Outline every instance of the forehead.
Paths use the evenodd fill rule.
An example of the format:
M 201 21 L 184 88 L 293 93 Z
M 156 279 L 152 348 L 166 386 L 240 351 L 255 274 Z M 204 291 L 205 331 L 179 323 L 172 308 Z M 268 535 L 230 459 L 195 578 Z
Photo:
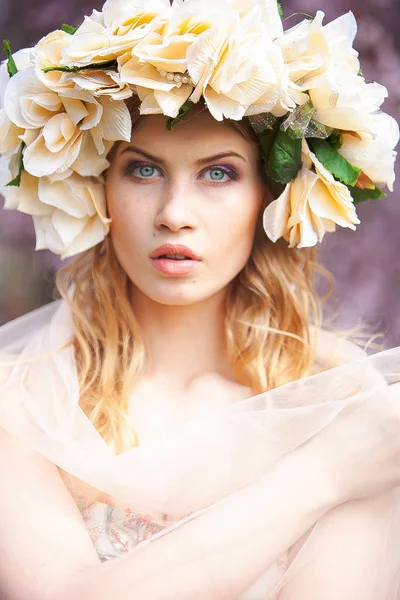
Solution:
M 198 155 L 216 154 L 228 150 L 236 151 L 246 155 L 251 160 L 258 160 L 260 150 L 258 143 L 239 129 L 234 122 L 219 122 L 214 119 L 207 110 L 203 109 L 199 111 L 192 110 L 181 120 L 176 123 L 172 132 L 166 129 L 166 117 L 162 115 L 149 115 L 141 116 L 135 124 L 132 134 L 131 142 L 137 145 L 145 146 L 148 151 L 153 150 L 156 154 L 173 149 L 174 153 L 185 154 L 194 152 Z M 123 151 L 129 144 L 125 142 L 120 145 L 119 153 Z

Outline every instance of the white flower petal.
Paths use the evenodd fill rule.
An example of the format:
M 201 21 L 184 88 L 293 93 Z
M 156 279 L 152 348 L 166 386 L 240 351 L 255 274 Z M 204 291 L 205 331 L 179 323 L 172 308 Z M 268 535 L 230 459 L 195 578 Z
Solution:
M 62 243 L 51 223 L 51 216 L 39 217 L 33 215 L 33 221 L 36 238 L 36 243 L 35 250 L 40 250 L 49 249 L 57 255 L 62 249 Z
M 37 178 L 32 176 L 26 172 L 23 172 L 21 178 L 21 184 L 18 190 L 19 200 L 17 209 L 23 213 L 34 216 L 44 216 L 52 213 L 52 209 L 41 202 L 38 196 L 38 185 L 40 180 Z
M 236 120 L 240 120 L 244 117 L 247 107 L 233 100 L 222 94 L 218 94 L 210 88 L 207 88 L 204 93 L 204 97 L 206 101 L 208 110 L 216 120 L 221 121 L 225 118 Z
M 188 99 L 192 91 L 192 87 L 188 85 L 183 85 L 179 88 L 177 88 L 170 92 L 164 92 L 156 90 L 154 92 L 154 97 L 157 103 L 160 107 L 164 115 L 174 118 L 178 116 L 179 111 L 182 106 Z
M 83 22 L 77 30 L 76 35 L 81 35 L 87 33 L 100 32 L 104 31 L 105 26 L 104 17 L 103 13 L 94 9 L 90 16 L 85 16 Z
M 324 32 L 332 53 L 336 56 L 341 55 L 341 57 L 347 56 L 352 50 L 353 43 L 357 33 L 357 23 L 353 13 L 350 11 L 324 26 Z
M 185 73 L 187 69 L 187 63 L 186 58 L 187 50 L 196 38 L 195 34 L 182 34 L 164 38 L 157 33 L 148 36 L 132 50 L 132 55 L 137 57 L 141 63 L 145 62 L 154 66 L 159 69 L 174 73 Z
M 66 113 L 60 113 L 51 118 L 46 124 L 42 131 L 42 135 L 47 149 L 53 153 L 57 153 L 64 149 L 65 145 L 73 138 L 76 137 L 77 132 L 74 124 Z
M 84 184 L 77 185 L 73 186 L 73 178 L 76 181 L 80 179 L 78 175 L 73 177 L 63 181 L 52 182 L 47 178 L 40 178 L 37 192 L 41 203 L 48 206 L 61 211 L 74 218 L 81 218 L 88 215 L 88 211 L 87 206 L 84 201 Z M 90 214 L 96 213 L 93 206 Z M 76 195 L 74 193 L 74 187 L 78 187 Z
M 108 228 L 103 223 L 99 216 L 94 216 L 86 222 L 84 227 L 68 246 L 64 250 L 61 255 L 61 259 L 65 259 L 85 251 L 88 249 L 93 247 L 104 240 L 105 236 L 108 232 Z
M 310 27 L 310 22 L 306 19 L 285 31 L 283 35 L 276 40 L 276 42 L 283 51 L 286 60 L 289 64 L 297 59 L 304 54 L 308 46 L 308 38 Z M 316 19 L 318 17 L 317 13 Z
M 309 197 L 309 205 L 312 212 L 319 217 L 327 219 L 343 227 L 348 227 L 355 230 L 355 225 L 360 222 L 356 214 L 355 206 L 348 188 L 339 182 L 335 187 L 325 185 L 321 178 L 315 185 Z
M 54 153 L 48 150 L 46 146 L 43 134 L 39 135 L 37 139 L 29 146 L 25 149 L 24 158 L 24 167 L 28 172 L 37 177 L 49 175 L 57 171 L 61 172 L 69 168 L 76 159 L 79 153 L 82 141 L 82 137 L 78 131 L 75 136 L 68 142 L 60 152 Z
M 72 39 L 71 43 L 63 50 L 60 64 L 64 66 L 76 66 L 83 67 L 88 65 L 111 61 L 116 59 L 125 53 L 131 51 L 132 47 L 136 42 L 130 35 L 124 36 L 113 35 L 108 29 L 100 33 L 87 33 L 80 35 L 75 34 Z
M 70 44 L 72 40 L 72 36 L 61 30 L 57 30 L 52 32 L 40 40 L 34 49 L 35 72 L 38 79 L 46 86 L 55 91 L 68 86 L 63 80 L 63 73 L 56 71 L 45 72 L 44 69 L 55 67 L 61 65 L 62 61 L 62 55 L 64 48 Z
M 103 171 L 109 167 L 109 163 L 106 157 L 114 142 L 108 141 L 106 142 L 102 141 L 103 152 L 100 155 L 94 141 L 94 137 L 98 128 L 95 128 L 88 132 L 85 132 L 81 138 L 81 144 L 79 152 L 71 166 L 75 172 L 84 177 L 95 176 L 100 175 Z M 98 137 L 98 143 L 102 140 L 100 134 Z
M 162 91 L 170 91 L 177 85 L 173 82 L 169 82 L 166 78 L 161 77 L 156 68 L 149 64 L 141 65 L 137 57 L 133 57 L 123 65 L 120 71 L 121 77 L 121 82 L 128 84 L 140 86 L 145 88 L 156 89 Z
M 307 210 L 302 221 L 299 221 L 292 229 L 290 237 L 290 247 L 294 247 L 296 246 L 300 248 L 311 247 L 315 246 L 318 242 L 322 241 L 322 238 L 318 233 L 309 210 Z
M 107 0 L 103 6 L 102 12 L 104 16 L 104 20 L 107 27 L 114 29 L 121 25 L 124 21 L 133 20 L 141 15 L 148 15 L 146 19 L 148 21 L 160 14 L 167 13 L 167 14 L 171 11 L 169 0 L 134 0 L 133 2 L 130 0 Z
M 120 140 L 129 142 L 131 138 L 132 124 L 131 116 L 125 102 L 112 99 L 106 96 L 101 96 L 100 103 L 103 108 L 103 116 L 101 121 L 101 125 L 104 139 L 115 141 Z
M 28 48 L 26 49 L 22 49 L 16 52 L 12 55 L 15 62 L 18 72 L 28 68 L 33 66 L 32 54 L 33 48 Z M 4 95 L 6 87 L 10 81 L 10 77 L 8 73 L 7 66 L 8 60 L 3 60 L 0 65 L 0 109 L 4 108 Z
M 155 97 L 155 92 L 152 90 L 146 90 L 149 93 L 145 93 L 145 89 L 146 88 L 137 88 L 139 97 L 143 100 L 140 107 L 140 114 L 144 115 L 157 114 L 163 114 L 162 110 L 157 101 Z
M 263 227 L 268 237 L 274 242 L 275 242 L 285 234 L 287 228 L 287 224 L 290 214 L 290 192 L 291 182 L 286 186 L 284 191 L 278 199 L 271 202 L 264 211 L 263 216 Z
M 23 128 L 37 128 L 36 123 L 25 119 L 21 111 L 21 99 L 25 97 L 34 97 L 43 94 L 48 94 L 49 90 L 37 79 L 34 68 L 30 67 L 15 74 L 10 80 L 5 90 L 4 99 L 4 108 L 9 119 L 17 126 Z
M 342 145 L 338 151 L 349 163 L 362 169 L 365 174 L 377 185 L 387 185 L 390 191 L 393 191 L 393 186 L 395 179 L 395 161 L 397 154 L 394 150 L 398 143 L 399 139 L 399 127 L 395 119 L 384 113 L 372 116 L 369 124 L 374 135 L 365 135 L 360 138 L 345 133 L 342 137 Z
M 64 258 L 77 254 L 95 245 L 104 239 L 109 230 L 110 219 L 106 218 L 106 206 L 104 186 L 100 180 L 82 178 L 77 175 L 73 175 L 67 179 L 52 184 L 47 178 L 42 178 L 39 183 L 39 192 L 42 206 L 48 210 L 48 215 L 33 216 L 37 242 L 36 249 L 43 249 L 47 248 Z
M 220 60 L 222 54 L 227 46 L 227 32 L 221 28 L 216 28 L 206 31 L 199 36 L 188 49 L 187 56 L 188 71 L 193 81 L 197 85 L 191 99 L 194 103 L 198 102 L 215 70 Z
M 61 210 L 56 209 L 52 215 L 52 223 L 54 228 L 57 232 L 64 246 L 66 247 L 70 246 L 75 239 L 80 235 L 86 224 L 87 220 L 88 219 L 76 218 L 68 214 Z
M 307 145 L 303 144 L 306 159 L 310 156 L 314 158 L 316 162 L 317 173 L 303 167 L 295 179 L 287 185 L 282 195 L 268 206 L 264 213 L 264 228 L 269 238 L 274 242 L 282 236 L 289 242 L 289 247 L 311 247 L 322 241 L 326 231 L 335 231 L 336 224 L 355 230 L 355 224 L 360 223 L 355 211 L 355 207 L 348 188 L 333 178 L 329 172 L 330 178 L 324 179 L 324 167 L 320 172 L 319 167 L 320 163 L 308 150 Z
M 315 117 L 315 120 L 329 127 L 343 130 L 361 132 L 370 132 L 370 122 L 367 115 L 363 114 L 355 108 L 344 108 L 337 107 L 333 108 L 328 108 L 317 110 Z
M 64 107 L 69 117 L 74 125 L 75 126 L 85 119 L 89 114 L 88 110 L 84 103 L 80 100 L 66 97 L 63 100 Z
M 24 129 L 17 127 L 11 122 L 6 113 L 4 109 L 0 109 L 0 154 L 6 155 L 10 154 L 17 152 L 20 146 L 21 141 L 19 136 L 24 134 Z

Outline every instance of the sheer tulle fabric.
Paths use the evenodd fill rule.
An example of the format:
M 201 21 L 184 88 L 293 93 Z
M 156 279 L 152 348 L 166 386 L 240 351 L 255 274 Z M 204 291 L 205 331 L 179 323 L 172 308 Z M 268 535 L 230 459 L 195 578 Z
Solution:
M 97 494 L 107 496 L 120 506 L 128 506 L 140 514 L 165 513 L 174 521 L 139 544 L 132 552 L 162 536 L 166 536 L 188 520 L 199 518 L 214 505 L 247 486 L 255 485 L 284 455 L 305 442 L 326 427 L 343 411 L 352 411 L 371 398 L 383 403 L 391 392 L 390 387 L 400 381 L 400 348 L 365 357 L 219 409 L 205 417 L 195 419 L 164 436 L 116 456 L 108 447 L 79 406 L 79 388 L 72 347 L 67 345 L 73 336 L 70 310 L 63 301 L 58 301 L 0 328 L 0 425 L 69 474 L 82 493 L 86 488 L 88 501 Z M 370 550 L 376 572 L 376 579 L 363 600 L 398 600 L 400 585 L 400 487 L 390 491 L 390 510 L 382 526 L 381 545 Z M 269 565 L 264 574 L 241 596 L 239 600 L 273 600 L 285 585 L 317 560 L 326 516 L 316 523 L 284 569 Z M 372 566 L 359 564 L 361 578 L 363 568 Z M 343 538 L 344 546 L 350 541 Z M 264 537 L 268 532 L 260 531 Z

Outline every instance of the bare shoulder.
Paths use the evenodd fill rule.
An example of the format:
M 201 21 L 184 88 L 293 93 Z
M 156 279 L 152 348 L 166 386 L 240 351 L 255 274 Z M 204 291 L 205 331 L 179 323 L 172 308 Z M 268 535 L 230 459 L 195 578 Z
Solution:
M 9 600 L 20 600 L 28 598 L 32 600 L 57 597 L 62 585 L 80 571 L 98 564 L 99 560 L 90 539 L 79 511 L 72 497 L 66 487 L 56 466 L 4 430 L 0 428 L 0 477 L 2 483 L 0 497 L 0 597 Z

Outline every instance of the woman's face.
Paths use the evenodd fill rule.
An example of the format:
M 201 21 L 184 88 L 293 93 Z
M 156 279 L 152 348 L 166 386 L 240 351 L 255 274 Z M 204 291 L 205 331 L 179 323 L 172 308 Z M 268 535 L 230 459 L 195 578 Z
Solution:
M 106 192 L 109 215 L 112 219 L 111 232 L 114 249 L 122 267 L 133 284 L 134 293 L 140 292 L 158 303 L 169 305 L 188 305 L 204 300 L 223 291 L 226 287 L 244 267 L 251 253 L 257 219 L 262 206 L 265 189 L 260 172 L 258 144 L 244 137 L 234 126 L 216 122 L 206 110 L 186 118 L 175 126 L 173 132 L 166 130 L 166 118 L 162 116 L 146 116 L 140 119 L 135 129 L 130 143 L 121 143 L 113 159 L 106 178 Z M 184 255 L 192 253 L 195 258 L 181 261 L 177 258 L 154 258 L 153 254 L 172 255 L 176 253 Z M 182 245 L 187 248 L 159 248 L 165 244 Z

